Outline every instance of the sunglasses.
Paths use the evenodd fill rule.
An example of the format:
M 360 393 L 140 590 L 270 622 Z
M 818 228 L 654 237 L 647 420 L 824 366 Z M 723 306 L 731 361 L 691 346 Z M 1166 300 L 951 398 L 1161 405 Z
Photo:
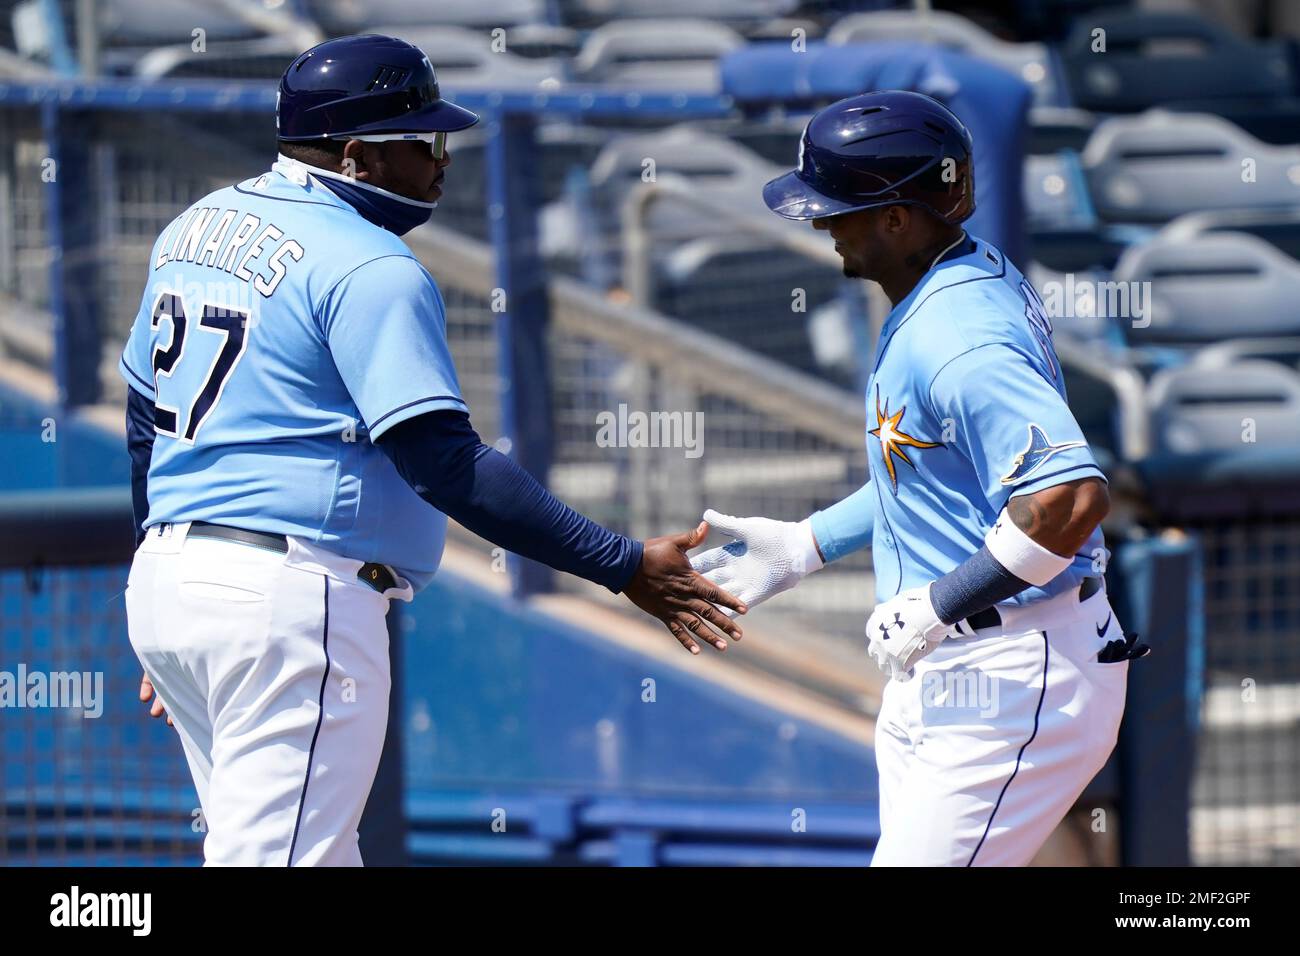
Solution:
M 433 158 L 440 161 L 446 158 L 446 143 L 447 133 L 443 131 L 427 132 L 391 133 L 378 134 L 337 136 L 332 138 L 344 141 L 353 139 L 365 142 L 418 141 L 429 144 Z

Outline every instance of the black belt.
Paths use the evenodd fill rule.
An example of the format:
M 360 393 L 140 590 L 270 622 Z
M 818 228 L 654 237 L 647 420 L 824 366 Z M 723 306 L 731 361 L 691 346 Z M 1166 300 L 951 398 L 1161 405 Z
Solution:
M 1001 627 L 1002 623 L 1002 618 L 996 607 L 991 607 L 985 610 L 972 615 L 965 619 L 966 626 L 973 630 Z M 1088 599 L 1102 589 L 1102 578 L 1090 577 L 1085 579 L 1079 589 L 1078 600 L 1081 602 Z
M 189 536 L 226 540 L 262 548 L 284 554 L 288 552 L 288 542 L 286 536 L 277 534 L 230 527 L 201 521 L 193 521 L 190 526 Z M 398 585 L 395 577 L 386 565 L 370 562 L 361 565 L 357 578 L 368 586 L 381 593 Z

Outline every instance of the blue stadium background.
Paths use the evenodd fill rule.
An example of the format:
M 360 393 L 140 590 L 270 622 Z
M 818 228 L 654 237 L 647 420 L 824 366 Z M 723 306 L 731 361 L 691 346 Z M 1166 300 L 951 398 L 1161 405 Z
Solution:
M 139 707 L 121 597 L 130 555 L 121 384 L 111 372 L 138 301 L 149 244 L 174 214 L 210 189 L 263 170 L 273 156 L 274 79 L 295 53 L 323 37 L 380 28 L 421 44 L 439 69 L 444 92 L 488 120 L 453 140 L 449 187 L 432 223 L 407 237 L 444 288 L 451 342 L 477 427 L 584 512 L 641 537 L 692 524 L 704 508 L 796 520 L 864 480 L 861 361 L 886 310 L 872 288 L 844 282 L 826 243 L 765 213 L 758 189 L 792 159 L 801 124 L 817 105 L 866 88 L 909 87 L 943 98 L 974 130 L 979 211 L 970 228 L 1013 254 L 1046 296 L 1074 407 L 1113 480 L 1111 589 L 1128 625 L 1158 651 L 1135 668 L 1121 746 L 1039 862 L 1277 864 L 1300 860 L 1300 495 L 1300 90 L 1295 21 L 1283 5 L 1049 3 L 905 5 L 797 0 L 482 0 L 459 2 L 304 0 L 212 6 L 189 2 L 10 2 L 0 18 L 0 568 L 0 668 L 103 672 L 107 705 L 96 721 L 56 710 L 0 709 L 3 773 L 0 860 L 10 864 L 195 863 L 199 857 L 198 805 L 172 734 Z M 362 833 L 370 860 L 396 863 L 865 864 L 877 835 L 871 736 L 880 687 L 857 639 L 871 599 L 869 554 L 847 559 L 751 615 L 750 639 L 722 662 L 677 660 L 653 631 L 599 595 L 457 532 L 439 580 L 391 621 L 399 683 L 388 752 Z M 706 455 L 596 446 L 596 414 L 619 406 L 704 412 Z

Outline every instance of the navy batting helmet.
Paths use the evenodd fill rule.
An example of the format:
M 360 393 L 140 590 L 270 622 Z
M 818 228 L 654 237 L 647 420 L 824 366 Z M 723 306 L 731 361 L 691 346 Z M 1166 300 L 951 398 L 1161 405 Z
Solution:
M 361 35 L 328 40 L 299 55 L 282 76 L 277 102 L 277 136 L 284 141 L 306 141 L 344 136 L 360 138 L 401 138 L 401 134 L 424 134 L 462 130 L 477 122 L 478 115 L 442 99 L 433 67 L 420 48 L 396 38 L 380 35 Z
M 822 109 L 810 120 L 801 137 L 797 170 L 767 182 L 762 195 L 769 208 L 783 217 L 798 220 L 814 219 L 870 208 L 898 204 L 920 205 L 954 226 L 968 218 L 975 210 L 971 134 L 958 118 L 939 102 L 923 94 L 892 89 L 849 97 Z

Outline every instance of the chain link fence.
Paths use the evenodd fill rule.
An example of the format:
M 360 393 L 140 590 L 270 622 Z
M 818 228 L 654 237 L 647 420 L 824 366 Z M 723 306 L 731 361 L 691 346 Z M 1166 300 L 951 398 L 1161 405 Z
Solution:
M 1202 543 L 1205 565 L 1206 609 L 1206 688 L 1193 808 L 1193 858 L 1203 864 L 1256 865 L 1300 865 L 1300 633 L 1300 517 L 1280 517 L 1198 523 L 1190 526 Z
M 12 491 L 13 476 L 7 474 L 0 500 L 0 760 L 0 865 L 193 865 L 200 862 L 204 826 L 196 793 L 172 729 L 162 720 L 150 720 L 138 698 L 141 671 L 127 637 L 124 595 L 131 551 L 129 491 L 124 486 L 86 489 L 85 478 L 64 467 L 50 467 L 46 476 L 24 475 L 33 485 L 46 478 L 65 485 L 61 489 Z M 101 482 L 116 477 L 95 451 L 96 442 L 65 423 L 57 444 L 43 445 L 34 437 L 51 422 L 39 409 L 0 388 L 0 440 L 14 460 L 48 462 L 51 457 L 99 458 Z M 111 447 L 100 437 L 98 448 Z

